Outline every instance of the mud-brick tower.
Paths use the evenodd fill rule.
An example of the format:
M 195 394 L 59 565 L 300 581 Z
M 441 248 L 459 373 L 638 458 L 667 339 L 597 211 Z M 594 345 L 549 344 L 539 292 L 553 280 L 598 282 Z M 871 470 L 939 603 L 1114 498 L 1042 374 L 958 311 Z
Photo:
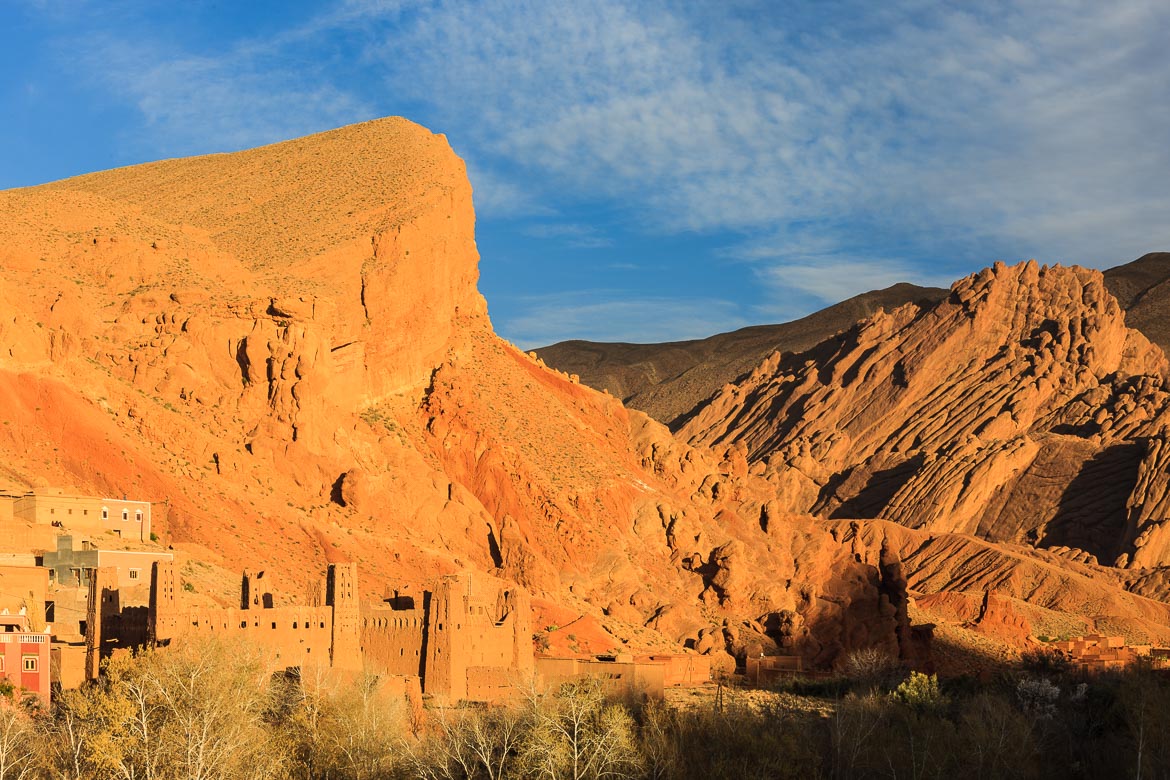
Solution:
M 89 570 L 89 582 L 85 638 L 86 642 L 86 650 L 85 673 L 88 680 L 95 680 L 99 678 L 103 635 L 103 623 L 107 616 L 119 611 L 119 593 L 117 585 L 117 570 L 113 567 L 99 567 Z
M 152 566 L 152 572 L 148 620 L 149 642 L 153 645 L 166 644 L 177 635 L 179 627 L 179 612 L 176 568 L 173 561 L 155 561 Z
M 466 698 L 466 664 L 459 651 L 455 641 L 457 632 L 451 620 L 461 619 L 463 608 L 463 594 L 456 575 L 440 578 L 430 596 L 427 618 L 427 632 L 425 673 L 423 684 L 426 693 L 453 702 Z
M 355 563 L 329 564 L 326 585 L 326 605 L 332 609 L 332 633 L 331 666 L 338 669 L 360 671 L 362 667 L 360 643 L 360 615 L 357 582 L 357 567 Z

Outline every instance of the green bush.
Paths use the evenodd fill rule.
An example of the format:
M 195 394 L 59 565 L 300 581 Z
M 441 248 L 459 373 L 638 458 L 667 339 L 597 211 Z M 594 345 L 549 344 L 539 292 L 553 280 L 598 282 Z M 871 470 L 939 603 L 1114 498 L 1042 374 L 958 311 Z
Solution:
M 937 710 L 945 707 L 948 701 L 940 689 L 937 676 L 932 674 L 928 675 L 918 672 L 911 672 L 910 676 L 895 688 L 891 695 L 892 699 L 913 709 L 922 711 L 931 710 Z

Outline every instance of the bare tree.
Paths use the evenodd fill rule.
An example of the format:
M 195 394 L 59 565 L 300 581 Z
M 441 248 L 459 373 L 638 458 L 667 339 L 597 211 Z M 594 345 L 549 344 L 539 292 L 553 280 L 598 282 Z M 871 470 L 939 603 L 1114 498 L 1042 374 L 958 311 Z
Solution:
M 31 718 L 16 705 L 9 703 L 4 697 L 0 697 L 0 780 L 25 780 L 33 777 L 36 767 L 38 737 Z
M 312 764 L 321 777 L 343 777 L 355 780 L 373 780 L 391 775 L 402 756 L 403 736 L 409 732 L 404 703 L 377 675 L 362 674 L 350 680 L 338 680 L 328 677 L 319 680 L 320 687 L 306 687 L 302 704 L 305 725 L 315 727 L 315 734 L 312 738 Z
M 453 710 L 438 710 L 433 717 L 434 734 L 421 745 L 412 746 L 410 753 L 412 768 L 417 776 L 431 780 L 455 780 L 459 778 L 499 780 L 509 775 L 527 730 L 528 720 L 523 712 L 513 707 L 500 707 L 482 711 L 466 707 Z
M 634 721 L 628 710 L 619 704 L 608 703 L 601 683 L 590 679 L 580 679 L 562 685 L 555 693 L 536 697 L 533 701 L 532 726 L 519 757 L 525 770 L 532 775 L 553 780 L 595 780 L 599 778 L 623 778 L 637 776 L 640 772 L 640 756 L 636 747 Z
M 94 684 L 78 690 L 64 690 L 54 703 L 53 717 L 41 723 L 45 765 L 51 776 L 65 780 L 87 780 L 91 778 L 109 778 L 121 774 L 124 746 L 121 732 L 123 724 L 129 716 L 129 704 L 112 693 L 106 684 Z

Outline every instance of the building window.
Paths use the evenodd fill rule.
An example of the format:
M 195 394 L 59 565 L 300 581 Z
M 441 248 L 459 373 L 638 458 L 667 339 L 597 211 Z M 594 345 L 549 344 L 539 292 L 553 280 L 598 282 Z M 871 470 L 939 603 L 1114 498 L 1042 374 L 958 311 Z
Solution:
M 109 511 L 108 507 L 103 506 L 101 512 L 101 519 L 104 521 L 109 519 Z
M 135 568 L 131 568 L 129 571 L 129 579 L 134 580 L 138 580 L 140 577 L 140 569 Z
M 141 510 L 137 510 L 135 514 L 135 519 L 137 523 L 141 523 L 143 519 L 143 514 Z
M 0 655 L 0 673 L 3 673 L 5 670 L 5 657 L 2 655 Z
M 55 514 L 55 508 L 50 508 L 50 514 Z
M 123 509 L 122 512 L 122 520 L 124 521 L 128 521 L 129 519 L 129 513 L 128 509 Z
M 83 516 L 88 516 L 88 509 L 83 509 Z
M 23 658 L 23 671 L 28 672 L 34 672 L 38 671 L 39 658 L 34 655 L 25 655 Z

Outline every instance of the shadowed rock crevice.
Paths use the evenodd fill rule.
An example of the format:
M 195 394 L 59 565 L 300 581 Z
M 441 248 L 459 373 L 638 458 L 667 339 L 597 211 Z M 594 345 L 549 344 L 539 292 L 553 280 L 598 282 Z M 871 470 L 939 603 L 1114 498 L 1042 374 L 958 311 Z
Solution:
M 1127 516 L 1127 502 L 1137 482 L 1139 468 L 1146 449 L 1139 443 L 1125 443 L 1103 449 L 1084 463 L 1076 475 L 1068 484 L 1058 502 L 1055 514 L 1044 529 L 1037 545 L 1043 547 L 1070 547 L 1088 552 L 1103 564 L 1111 564 L 1121 552 Z

